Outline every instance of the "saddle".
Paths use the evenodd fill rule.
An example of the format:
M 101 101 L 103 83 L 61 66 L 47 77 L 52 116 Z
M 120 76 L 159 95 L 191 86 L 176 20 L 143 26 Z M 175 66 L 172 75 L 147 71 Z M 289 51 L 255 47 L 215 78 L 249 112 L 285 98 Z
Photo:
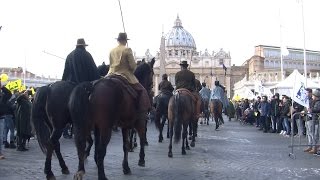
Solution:
M 174 94 L 179 93 L 180 94 L 187 95 L 191 97 L 193 102 L 196 102 L 197 100 L 197 99 L 193 93 L 187 89 L 185 88 L 180 88 L 176 90 L 175 90 Z
M 121 88 L 122 90 L 127 92 L 135 99 L 139 98 L 138 97 L 138 93 L 136 91 L 128 81 L 123 77 L 119 75 L 109 75 L 111 76 L 106 76 L 103 78 L 108 79 L 117 84 L 121 86 L 123 88 Z

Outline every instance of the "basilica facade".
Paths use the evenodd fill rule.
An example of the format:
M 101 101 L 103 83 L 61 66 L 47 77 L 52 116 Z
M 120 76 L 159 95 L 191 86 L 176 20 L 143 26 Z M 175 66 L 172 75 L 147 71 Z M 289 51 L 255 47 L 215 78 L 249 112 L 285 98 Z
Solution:
M 233 87 L 234 83 L 240 81 L 245 75 L 246 71 L 246 67 L 232 65 L 230 52 L 225 52 L 222 48 L 216 52 L 210 52 L 206 49 L 203 51 L 197 51 L 196 43 L 192 35 L 188 31 L 183 28 L 179 15 L 174 23 L 174 25 L 169 32 L 161 37 L 160 52 L 155 56 L 156 60 L 154 67 L 154 87 L 155 95 L 158 95 L 158 85 L 162 79 L 162 74 L 166 73 L 170 82 L 175 86 L 175 75 L 180 69 L 180 61 L 187 61 L 189 65 L 190 70 L 195 73 L 196 78 L 201 82 L 205 82 L 210 89 L 214 88 L 214 81 L 218 80 L 222 85 L 226 87 L 228 97 L 233 96 Z M 145 57 L 139 57 L 149 59 L 152 55 L 147 51 Z

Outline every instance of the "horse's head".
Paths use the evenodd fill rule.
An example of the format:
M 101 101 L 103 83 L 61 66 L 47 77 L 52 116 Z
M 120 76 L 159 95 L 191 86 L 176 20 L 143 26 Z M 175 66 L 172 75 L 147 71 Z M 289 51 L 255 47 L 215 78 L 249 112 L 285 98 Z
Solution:
M 106 76 L 109 70 L 109 65 L 105 65 L 105 62 L 103 62 L 102 65 L 100 65 L 97 67 L 99 75 L 103 77 Z
M 154 58 L 149 62 L 141 62 L 137 67 L 134 73 L 137 78 L 142 85 L 148 92 L 149 93 L 151 92 L 153 85 L 153 77 L 154 73 L 153 68 L 155 62 L 155 58 Z

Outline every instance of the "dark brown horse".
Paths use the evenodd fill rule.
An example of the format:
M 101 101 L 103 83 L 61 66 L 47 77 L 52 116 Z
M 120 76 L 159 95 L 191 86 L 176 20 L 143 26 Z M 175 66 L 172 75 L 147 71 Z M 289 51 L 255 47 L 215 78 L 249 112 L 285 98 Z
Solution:
M 209 125 L 210 115 L 209 103 L 209 99 L 203 99 L 202 97 L 201 111 L 203 114 L 204 123 L 202 119 L 200 123 L 200 124 L 204 124 L 202 123 Z
M 144 149 L 146 138 L 146 120 L 147 110 L 137 113 L 137 99 L 136 99 L 133 91 L 127 89 L 120 77 L 112 76 L 108 76 L 94 83 L 83 83 L 77 86 L 72 93 L 70 98 L 69 106 L 71 110 L 72 119 L 74 120 L 75 138 L 79 160 L 78 171 L 75 176 L 75 179 L 82 179 L 83 175 L 85 172 L 84 164 L 85 150 L 86 145 L 85 138 L 90 132 L 94 128 L 95 142 L 95 153 L 94 158 L 98 168 L 98 179 L 103 180 L 107 179 L 105 175 L 104 166 L 104 159 L 106 152 L 106 148 L 111 138 L 112 130 L 113 126 L 118 126 L 122 128 L 124 158 L 122 164 L 124 174 L 130 174 L 131 172 L 128 163 L 129 139 L 129 130 L 133 128 L 137 130 L 140 140 L 139 166 L 145 166 L 145 156 Z M 145 76 L 150 80 L 149 84 L 152 84 L 153 67 L 153 63 L 143 67 L 145 67 L 144 72 L 150 72 Z
M 217 131 L 219 127 L 223 122 L 224 124 L 223 116 L 222 118 L 222 113 L 223 105 L 221 101 L 217 99 L 212 99 L 210 103 L 210 111 L 213 116 L 211 117 L 214 118 L 216 125 L 215 131 L 216 129 Z
M 189 123 L 193 121 L 195 117 L 194 108 L 194 100 L 192 99 L 192 95 L 189 90 L 184 89 L 180 89 L 175 91 L 174 95 L 170 98 L 168 108 L 169 131 L 170 141 L 169 148 L 168 157 L 172 157 L 172 138 L 174 134 L 174 139 L 175 143 L 179 142 L 181 138 L 181 132 L 182 134 L 182 154 L 185 155 L 186 153 L 185 149 L 190 149 L 188 142 L 187 136 L 188 134 L 187 130 Z
M 46 159 L 44 171 L 46 175 L 47 179 L 56 179 L 51 169 L 51 159 L 54 150 L 59 162 L 63 174 L 69 174 L 69 171 L 61 154 L 60 149 L 60 145 L 59 140 L 62 134 L 63 130 L 67 124 L 72 124 L 71 116 L 69 111 L 68 104 L 69 98 L 76 84 L 71 82 L 65 81 L 58 81 L 52 84 L 38 88 L 33 102 L 31 119 L 34 126 L 37 137 L 38 142 L 42 152 L 46 154 Z M 90 150 L 93 144 L 93 141 L 90 134 L 86 138 L 88 145 L 85 150 L 85 158 L 90 155 Z M 105 66 L 104 64 L 98 67 L 101 68 L 98 70 L 101 75 L 102 76 L 106 75 L 106 71 L 100 71 Z

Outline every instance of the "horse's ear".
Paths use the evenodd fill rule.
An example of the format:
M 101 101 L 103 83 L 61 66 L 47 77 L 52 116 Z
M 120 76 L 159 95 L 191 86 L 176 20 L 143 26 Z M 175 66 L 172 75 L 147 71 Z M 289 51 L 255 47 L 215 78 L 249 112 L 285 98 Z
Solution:
M 150 62 L 150 67 L 151 65 L 152 69 L 155 62 L 155 57 L 153 57 Z

